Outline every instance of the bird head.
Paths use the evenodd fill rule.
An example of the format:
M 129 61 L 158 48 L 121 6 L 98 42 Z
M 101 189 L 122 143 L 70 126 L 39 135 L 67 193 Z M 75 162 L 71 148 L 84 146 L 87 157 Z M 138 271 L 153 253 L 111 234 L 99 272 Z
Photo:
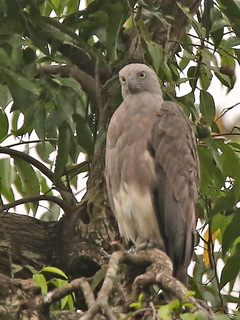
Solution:
M 158 78 L 155 72 L 150 68 L 144 64 L 140 64 L 134 63 L 135 64 L 130 64 L 121 69 L 119 73 L 119 78 L 121 85 L 122 93 L 123 99 L 129 94 L 137 94 L 143 92 L 162 94 Z

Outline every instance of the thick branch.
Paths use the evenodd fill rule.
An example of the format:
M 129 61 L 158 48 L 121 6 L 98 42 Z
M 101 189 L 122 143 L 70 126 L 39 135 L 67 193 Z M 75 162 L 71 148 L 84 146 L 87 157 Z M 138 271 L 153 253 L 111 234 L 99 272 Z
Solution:
M 31 266 L 38 270 L 39 270 L 45 265 L 52 265 L 56 255 L 56 240 L 59 233 L 59 222 L 50 222 L 40 221 L 34 218 L 24 215 L 9 213 L 4 214 L 0 213 L 0 255 L 1 257 L 0 272 L 6 275 L 11 275 L 14 271 L 13 267 L 19 266 L 18 276 L 25 278 L 32 275 L 27 266 Z
M 75 65 L 81 70 L 94 78 L 95 78 L 96 66 L 98 60 L 99 68 L 99 76 L 101 80 L 102 84 L 103 83 L 108 80 L 111 76 L 111 69 L 107 63 L 105 62 L 103 57 L 99 58 L 91 49 L 86 51 L 86 47 L 84 50 L 76 46 L 65 43 L 60 46 L 58 50 L 60 51 L 62 55 L 66 57 Z

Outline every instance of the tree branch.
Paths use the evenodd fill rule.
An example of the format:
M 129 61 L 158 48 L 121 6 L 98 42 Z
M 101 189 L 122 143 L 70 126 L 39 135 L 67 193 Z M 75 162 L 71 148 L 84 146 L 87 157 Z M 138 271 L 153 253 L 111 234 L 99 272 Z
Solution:
M 27 144 L 38 143 L 42 143 L 43 141 L 43 140 L 41 140 L 37 139 L 39 140 L 34 140 L 26 141 L 20 140 L 19 142 L 11 144 L 6 146 L 7 148 L 11 148 L 17 146 Z M 44 140 L 45 142 L 56 142 L 59 140 L 56 138 L 48 138 Z
M 67 213 L 69 210 L 69 204 L 64 201 L 61 199 L 54 196 L 46 195 L 35 195 L 37 196 L 32 196 L 17 200 L 4 205 L 0 205 L 0 213 L 9 210 L 9 209 L 22 204 L 44 200 L 56 203 L 58 206 L 62 208 L 65 213 Z
M 87 304 L 89 308 L 95 303 L 95 299 L 90 286 L 88 282 L 87 282 L 85 278 L 78 278 L 80 279 L 75 279 L 68 284 L 60 288 L 58 288 L 44 295 L 42 301 L 39 307 L 44 309 L 44 310 L 48 309 L 51 304 L 62 299 L 63 298 L 67 295 L 77 291 L 81 289 L 84 296 Z
M 215 122 L 225 115 L 225 114 L 240 104 L 240 102 L 239 102 L 235 104 L 234 105 L 227 108 L 224 108 L 221 112 L 219 116 L 215 121 Z
M 47 168 L 47 167 L 37 160 L 29 155 L 19 151 L 11 149 L 7 147 L 0 147 L 0 153 L 11 155 L 9 156 L 13 158 L 15 157 L 19 158 L 27 162 L 35 167 L 51 180 L 52 183 L 55 184 L 56 188 L 61 194 L 63 198 L 69 202 L 69 195 L 74 201 L 71 202 L 77 202 L 75 201 L 77 200 L 73 199 L 73 196 L 69 191 L 61 180 L 60 178 L 56 179 L 52 171 Z

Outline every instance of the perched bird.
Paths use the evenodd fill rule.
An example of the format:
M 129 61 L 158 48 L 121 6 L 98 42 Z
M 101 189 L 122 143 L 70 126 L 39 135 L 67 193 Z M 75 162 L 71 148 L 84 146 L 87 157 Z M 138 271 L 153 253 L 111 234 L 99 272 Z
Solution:
M 129 64 L 119 72 L 123 101 L 112 117 L 108 129 L 106 147 L 106 168 L 105 173 L 109 203 L 118 223 L 120 234 L 128 241 L 132 241 L 136 248 L 156 247 L 166 252 L 173 262 L 175 277 L 186 285 L 187 281 L 187 274 L 186 270 L 191 260 L 194 243 L 195 221 L 195 208 L 198 195 L 197 190 L 199 177 L 198 160 L 196 149 L 196 139 L 187 118 L 179 106 L 175 103 L 163 100 L 160 86 L 157 76 L 154 71 L 144 64 Z

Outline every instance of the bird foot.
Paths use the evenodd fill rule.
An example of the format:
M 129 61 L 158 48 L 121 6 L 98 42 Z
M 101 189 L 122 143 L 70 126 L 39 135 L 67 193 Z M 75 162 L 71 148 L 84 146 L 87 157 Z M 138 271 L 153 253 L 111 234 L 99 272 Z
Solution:
M 147 249 L 151 249 L 155 247 L 155 244 L 152 242 L 147 240 L 139 244 L 135 245 L 132 246 L 128 251 L 128 252 L 132 254 L 138 251 Z

